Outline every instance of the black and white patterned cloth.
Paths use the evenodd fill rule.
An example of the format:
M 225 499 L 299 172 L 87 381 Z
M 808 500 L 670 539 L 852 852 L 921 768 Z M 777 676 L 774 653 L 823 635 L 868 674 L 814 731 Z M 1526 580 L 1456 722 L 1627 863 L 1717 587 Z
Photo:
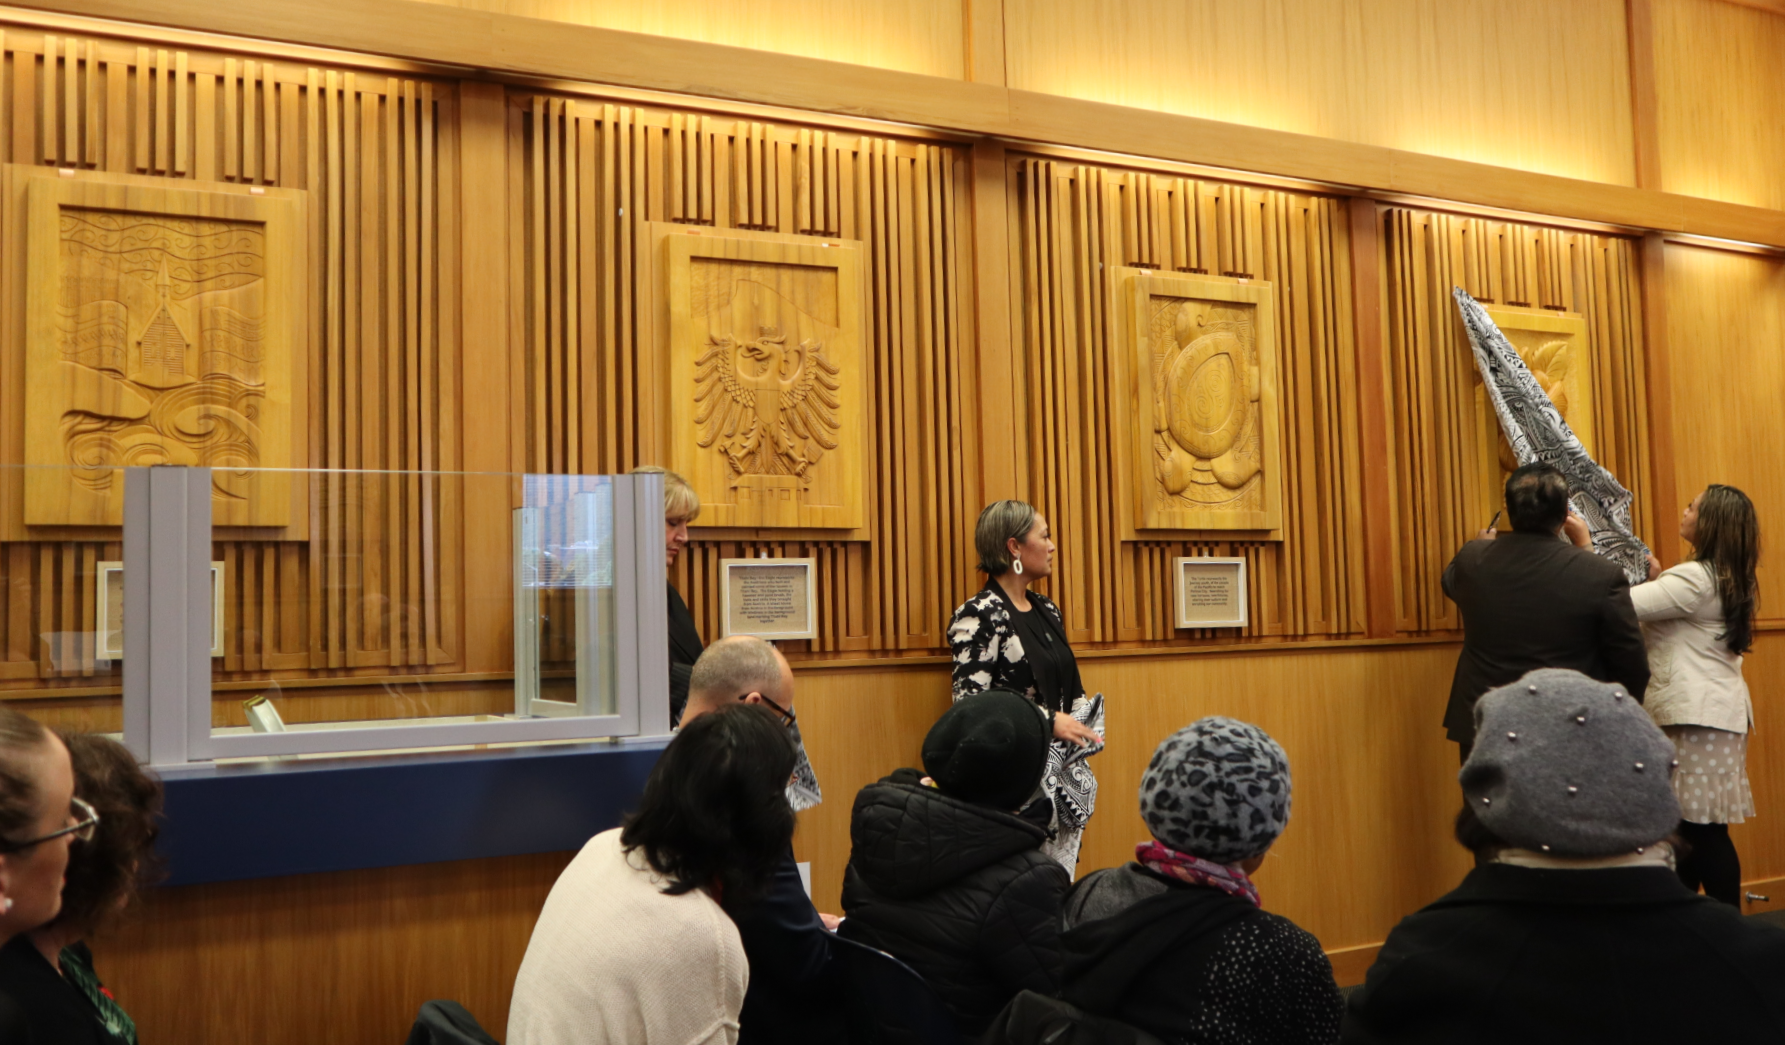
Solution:
M 1452 290 L 1471 344 L 1473 355 L 1502 429 L 1520 466 L 1538 461 L 1556 467 L 1566 478 L 1574 511 L 1589 525 L 1594 551 L 1618 565 L 1633 585 L 1647 580 L 1649 548 L 1633 535 L 1630 519 L 1631 494 L 1608 471 L 1592 459 L 1510 343 L 1477 301 L 1458 286 Z
M 1224 716 L 1210 716 L 1195 722 L 1162 741 L 1143 775 L 1140 791 L 1141 814 L 1153 836 L 1166 847 L 1219 864 L 1233 865 L 1264 853 L 1287 826 L 1291 802 L 1291 780 L 1287 758 L 1281 747 L 1259 727 Z
M 994 688 L 1012 690 L 1039 704 L 1039 693 L 1031 666 L 1024 661 L 1024 650 L 1005 600 L 990 585 L 956 609 L 947 631 L 953 657 L 953 696 L 955 701 Z M 1073 832 L 1081 830 L 1094 811 L 1098 783 L 1085 759 L 1100 748 L 1086 748 L 1056 739 L 1050 742 L 1042 787 L 1053 801 L 1062 830 Z M 1102 694 L 1091 698 L 1075 693 L 1067 714 L 1102 735 L 1105 729 Z M 1032 590 L 1028 595 L 1030 601 L 1064 631 L 1063 616 L 1055 603 Z
M 796 765 L 786 792 L 789 803 L 796 813 L 819 805 L 823 800 L 822 792 L 813 767 L 807 754 L 797 723 L 788 726 L 789 731 L 796 748 Z

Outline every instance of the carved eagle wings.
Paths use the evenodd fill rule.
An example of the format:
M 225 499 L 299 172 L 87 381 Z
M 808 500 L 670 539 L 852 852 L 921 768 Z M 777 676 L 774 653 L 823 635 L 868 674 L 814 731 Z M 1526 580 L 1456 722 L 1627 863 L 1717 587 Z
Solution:
M 836 449 L 839 429 L 839 367 L 824 357 L 822 342 L 809 338 L 790 348 L 780 331 L 764 327 L 756 339 L 739 342 L 728 336 L 709 336 L 709 350 L 695 361 L 698 445 L 708 448 L 717 443 L 737 475 L 791 475 L 809 481 L 808 472 L 826 450 Z

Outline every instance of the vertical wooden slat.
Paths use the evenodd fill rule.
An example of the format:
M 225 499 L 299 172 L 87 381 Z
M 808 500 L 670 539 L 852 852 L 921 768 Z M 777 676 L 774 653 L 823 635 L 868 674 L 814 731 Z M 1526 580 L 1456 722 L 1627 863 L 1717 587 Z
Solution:
M 150 89 L 152 76 L 148 47 L 137 47 L 134 69 L 136 84 L 133 127 L 135 169 L 139 172 L 148 172 L 150 165 L 151 94 Z
M 63 140 L 62 157 L 68 165 L 78 165 L 82 162 L 81 151 L 81 123 L 79 53 L 78 41 L 71 37 L 64 40 L 62 136 Z
M 243 63 L 240 110 L 241 128 L 241 176 L 244 181 L 255 182 L 260 181 L 259 114 L 260 108 L 257 102 L 259 71 L 258 62 L 250 59 Z
M 129 103 L 129 78 L 130 68 L 127 62 L 112 60 L 105 63 L 106 83 L 104 118 L 104 169 L 109 172 L 121 173 L 131 169 Z
M 41 129 L 42 158 L 44 163 L 53 165 L 60 162 L 59 112 L 56 104 L 58 63 L 58 44 L 55 35 L 46 34 L 43 40 L 41 109 L 38 116 Z
M 170 170 L 173 105 L 170 93 L 172 71 L 169 62 L 168 52 L 164 49 L 157 49 L 154 67 L 154 77 L 155 85 L 153 103 L 155 107 L 154 132 L 154 157 L 153 170 L 157 173 L 165 173 Z
M 173 107 L 174 132 L 173 139 L 173 171 L 177 174 L 187 174 L 191 134 L 189 107 L 189 90 L 188 57 L 186 51 L 179 51 L 175 57 Z
M 193 91 L 194 107 L 193 132 L 194 136 L 193 159 L 193 174 L 195 179 L 202 181 L 217 180 L 217 140 L 219 133 L 216 111 L 217 77 L 212 73 L 202 72 L 196 75 Z
M 231 57 L 224 60 L 224 70 L 221 89 L 223 96 L 223 178 L 230 180 L 236 179 L 240 171 L 240 138 L 239 95 L 236 58 Z
M 279 112 L 277 102 L 278 84 L 273 62 L 262 62 L 262 95 L 261 138 L 264 149 L 264 157 L 261 167 L 263 180 L 268 183 L 278 182 L 280 156 Z

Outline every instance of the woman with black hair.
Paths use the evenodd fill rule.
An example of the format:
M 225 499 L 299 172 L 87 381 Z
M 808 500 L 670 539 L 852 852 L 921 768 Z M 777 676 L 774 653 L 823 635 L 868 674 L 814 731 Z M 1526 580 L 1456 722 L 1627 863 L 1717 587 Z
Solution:
M 1632 603 L 1643 626 L 1651 674 L 1644 707 L 1678 748 L 1679 769 L 1673 780 L 1683 817 L 1678 832 L 1690 850 L 1679 860 L 1678 871 L 1686 886 L 1741 909 L 1740 861 L 1727 827 L 1756 813 L 1745 767 L 1746 736 L 1752 725 L 1752 705 L 1742 673 L 1742 656 L 1752 645 L 1760 534 L 1751 499 L 1736 487 L 1713 484 L 1695 497 L 1682 514 L 1679 533 L 1695 549 L 1692 558 L 1663 572 L 1651 556 L 1649 582 L 1631 588 Z
M 655 764 L 637 810 L 622 827 L 593 837 L 559 877 L 546 901 L 518 973 L 508 1022 L 509 1045 L 539 1045 L 662 1042 L 671 1045 L 730 1045 L 735 1042 L 749 975 L 746 957 L 732 916 L 762 897 L 793 834 L 795 818 L 784 792 L 796 758 L 786 731 L 767 709 L 739 702 L 698 716 L 684 726 Z

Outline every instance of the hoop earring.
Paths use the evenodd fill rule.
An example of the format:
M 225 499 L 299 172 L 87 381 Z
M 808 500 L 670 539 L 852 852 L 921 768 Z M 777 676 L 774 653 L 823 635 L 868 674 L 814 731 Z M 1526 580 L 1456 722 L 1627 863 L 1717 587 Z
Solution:
M 1015 574 L 1020 576 L 1024 573 L 1021 558 L 1014 558 L 1012 564 L 1012 569 Z

